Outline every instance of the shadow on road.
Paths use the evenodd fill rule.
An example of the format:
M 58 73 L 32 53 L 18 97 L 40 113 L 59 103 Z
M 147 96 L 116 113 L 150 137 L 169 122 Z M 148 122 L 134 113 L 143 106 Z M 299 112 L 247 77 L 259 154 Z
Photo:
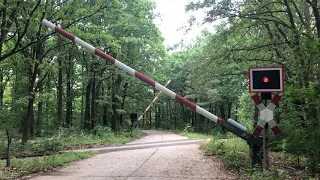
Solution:
M 140 143 L 136 143 L 128 144 L 121 146 L 110 147 L 96 148 L 89 149 L 75 150 L 73 151 L 76 152 L 92 151 L 98 154 L 100 154 L 112 152 L 124 151 L 142 149 L 155 148 L 162 147 L 175 146 L 179 146 L 191 144 L 194 144 L 205 141 L 203 140 L 194 140 L 186 139 L 182 139 L 180 140 L 176 140 L 160 141 L 154 142 Z

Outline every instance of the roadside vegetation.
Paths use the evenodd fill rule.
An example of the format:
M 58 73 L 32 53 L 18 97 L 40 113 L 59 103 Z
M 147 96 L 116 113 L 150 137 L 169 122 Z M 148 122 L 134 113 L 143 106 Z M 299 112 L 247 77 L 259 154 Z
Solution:
M 5 162 L 4 160 L 0 160 L 0 179 L 11 179 L 37 172 L 44 171 L 48 171 L 53 169 L 54 168 L 60 167 L 69 164 L 69 163 L 74 161 L 88 158 L 94 155 L 93 154 L 92 152 L 65 152 L 60 154 L 55 154 L 47 156 L 36 157 L 19 159 L 17 158 L 12 158 L 11 166 L 9 167 L 5 167 Z
M 72 131 L 68 130 L 60 130 L 57 134 L 51 135 L 47 137 L 40 137 L 29 140 L 26 144 L 21 144 L 21 140 L 17 138 L 13 138 L 11 149 L 11 154 L 16 157 L 23 157 L 32 156 L 47 155 L 55 153 L 64 150 L 78 149 L 98 147 L 110 145 L 118 145 L 126 143 L 137 137 L 141 135 L 141 130 L 135 129 L 131 132 L 120 132 L 116 135 L 110 128 L 98 126 L 91 132 L 82 131 L 76 130 Z M 7 141 L 2 137 L 1 139 L 0 154 L 3 159 L 6 155 L 7 145 Z
M 271 147 L 270 158 L 270 171 L 268 172 L 262 170 L 262 167 L 255 167 L 254 170 L 251 166 L 251 161 L 249 152 L 249 148 L 246 142 L 240 138 L 233 135 L 229 133 L 223 134 L 215 134 L 205 135 L 201 133 L 196 133 L 182 131 L 181 135 L 191 138 L 201 138 L 207 140 L 199 146 L 206 156 L 218 156 L 227 170 L 237 173 L 241 179 L 262 179 L 266 180 L 285 179 L 320 179 L 320 174 L 310 171 L 310 167 L 305 157 L 292 154 L 285 151 L 285 141 L 281 144 L 282 148 L 281 150 Z
M 1 159 L 0 162 L 0 179 L 9 179 L 41 171 L 47 171 L 53 168 L 62 166 L 76 160 L 83 159 L 91 157 L 94 154 L 90 152 L 63 152 L 64 150 L 81 149 L 85 149 L 90 148 L 124 144 L 141 135 L 141 131 L 139 129 L 135 129 L 131 132 L 120 132 L 116 134 L 109 128 L 98 126 L 90 132 L 75 130 L 60 130 L 57 134 L 51 135 L 48 137 L 40 137 L 30 140 L 25 144 L 21 144 L 21 141 L 17 138 L 13 137 L 11 152 L 11 163 L 10 167 L 6 167 L 6 155 L 7 141 L 1 135 L 0 148 Z

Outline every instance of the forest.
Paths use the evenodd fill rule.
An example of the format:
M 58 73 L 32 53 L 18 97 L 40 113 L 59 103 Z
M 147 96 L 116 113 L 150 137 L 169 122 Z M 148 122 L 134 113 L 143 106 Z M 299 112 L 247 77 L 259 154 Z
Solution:
M 159 91 L 131 76 L 44 26 L 40 21 L 47 19 L 106 53 L 163 85 L 170 80 L 168 88 L 225 120 L 232 118 L 247 127 L 248 132 L 252 132 L 255 124 L 258 120 L 259 112 L 251 98 L 252 94 L 248 93 L 248 68 L 263 66 L 283 66 L 285 70 L 285 91 L 275 113 L 275 118 L 284 135 L 280 139 L 271 135 L 271 146 L 274 151 L 284 151 L 297 157 L 306 158 L 308 170 L 315 172 L 320 172 L 320 50 L 320 16 L 318 0 L 214 0 L 192 1 L 185 7 L 186 12 L 202 11 L 206 13 L 205 19 L 196 19 L 192 15 L 183 31 L 187 31 L 199 22 L 215 25 L 215 32 L 204 30 L 192 44 L 179 43 L 172 47 L 166 47 L 163 43 L 164 39 L 154 20 L 159 15 L 154 13 L 156 3 L 152 0 L 107 0 L 0 0 L 0 115 L 1 155 L 6 147 L 6 132 L 13 135 L 15 141 L 23 146 L 34 139 L 53 137 L 62 132 L 78 132 L 95 133 L 99 131 L 107 131 L 118 135 L 131 128 L 130 114 L 135 113 L 140 115 Z M 207 134 L 226 133 L 220 126 L 197 114 L 189 108 L 162 94 L 139 123 L 139 127 L 172 130 L 188 130 Z

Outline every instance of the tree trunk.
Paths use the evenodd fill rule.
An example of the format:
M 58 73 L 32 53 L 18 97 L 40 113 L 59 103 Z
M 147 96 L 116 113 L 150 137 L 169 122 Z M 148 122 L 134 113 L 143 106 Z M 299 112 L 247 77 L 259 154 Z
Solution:
M 96 80 L 95 73 L 93 73 L 93 79 L 91 87 L 91 128 L 92 130 L 95 126 L 96 116 L 95 101 L 95 97 L 96 89 L 95 91 L 96 85 Z
M 227 115 L 227 119 L 231 118 L 232 114 L 232 102 L 228 102 L 227 107 L 227 112 L 228 110 Z
M 98 80 L 100 81 L 98 82 L 96 87 L 96 91 L 95 100 L 96 98 L 95 104 L 96 112 L 95 110 L 96 122 L 97 122 L 102 119 L 103 114 L 104 113 L 100 112 L 104 110 L 101 108 L 104 108 L 100 105 L 101 99 L 102 101 L 100 94 L 101 96 L 101 90 L 103 94 L 103 88 L 101 87 L 102 83 L 102 80 Z M 103 75 L 101 72 L 100 78 L 102 78 L 102 74 Z M 99 79 L 98 77 L 97 80 Z
M 90 128 L 90 100 L 91 84 L 91 80 L 89 80 L 89 81 L 86 88 L 85 101 L 85 110 L 84 125 L 84 129 L 89 130 Z
M 34 137 L 35 135 L 35 129 L 34 114 L 34 109 L 33 107 L 31 112 L 30 127 L 30 137 Z
M 85 111 L 86 105 L 85 107 L 86 100 L 85 102 L 86 91 L 86 87 L 85 83 L 82 83 L 82 87 L 81 100 L 81 105 L 80 120 L 81 121 L 80 124 L 80 128 L 84 128 L 85 130 Z M 85 63 L 86 61 L 86 59 L 84 51 L 82 54 L 83 60 Z M 81 72 L 84 73 L 85 73 L 86 69 L 85 71 L 85 66 L 82 66 Z
M 108 107 L 105 103 L 103 106 L 103 114 L 102 118 L 103 120 L 103 124 L 104 126 L 108 126 L 109 125 L 107 116 L 108 112 Z
M 27 114 L 26 118 L 23 122 L 23 129 L 22 142 L 23 144 L 27 142 L 29 138 L 30 134 L 30 124 L 32 120 L 33 116 L 33 106 L 35 98 L 34 86 L 36 78 L 36 73 L 38 69 L 38 63 L 35 63 L 34 67 L 33 69 L 33 64 L 32 62 L 28 62 L 29 64 L 29 70 L 28 77 L 29 81 L 28 92 L 29 97 L 28 99 Z
M 1 8 L 1 12 L 2 18 L 1 16 L 0 37 L 0 57 L 2 56 L 3 44 L 4 41 L 6 37 L 8 31 L 7 26 L 7 4 L 8 0 L 3 0 L 2 6 Z
M 37 116 L 36 129 L 36 136 L 40 136 L 41 134 L 41 128 L 43 116 L 43 103 L 44 102 L 40 101 L 38 103 L 38 112 Z M 40 92 L 40 87 L 39 90 Z M 43 90 L 43 87 L 42 88 Z
M 66 65 L 66 127 L 68 127 L 68 128 L 72 126 L 72 113 L 73 109 L 72 104 L 72 89 L 71 80 L 72 62 L 72 58 L 71 53 L 73 52 L 69 52 L 69 56 L 68 63 Z
M 117 132 L 118 128 L 117 130 L 118 115 L 117 111 L 118 107 L 118 101 L 117 96 L 116 98 L 118 91 L 119 93 L 121 83 L 122 81 L 121 75 L 117 75 L 117 79 L 112 82 L 114 82 L 114 86 L 111 87 L 113 87 L 111 95 L 112 101 L 112 107 L 113 113 L 111 122 L 112 130 L 115 132 Z
M 158 110 L 157 115 L 158 115 L 156 123 L 156 129 L 158 129 L 160 124 L 161 113 L 160 115 L 161 111 L 160 108 L 162 107 L 158 106 Z
M 81 123 L 80 127 L 81 129 L 83 124 L 84 126 L 84 95 L 85 89 L 84 91 L 85 88 L 83 84 L 83 90 L 81 94 L 81 106 L 80 115 L 80 119 Z
M 0 70 L 0 110 L 2 110 L 3 104 L 4 89 L 3 82 L 4 84 L 3 79 L 3 73 L 2 75 L 3 72 L 1 68 Z M 0 55 L 1 57 L 1 53 Z
M 6 15 L 7 11 L 7 0 L 4 0 L 1 9 L 2 18 L 1 22 L 0 37 L 0 57 L 2 56 L 3 44 L 4 41 L 7 33 L 7 19 Z M 2 110 L 3 104 L 4 87 L 3 86 L 3 72 L 1 68 L 0 70 L 0 110 Z
M 304 23 L 307 30 L 307 33 L 311 40 L 313 37 L 313 31 L 311 27 L 311 19 L 310 6 L 311 6 L 315 20 L 316 24 L 317 34 L 317 41 L 320 41 L 320 17 L 319 10 L 317 5 L 317 1 L 313 1 L 310 4 L 305 1 L 304 2 Z M 310 44 L 306 44 L 307 48 L 308 51 L 309 49 L 307 73 L 308 71 L 310 78 L 309 80 L 311 81 L 315 81 L 319 79 L 319 76 L 318 76 L 317 79 L 315 75 L 313 75 L 315 70 L 313 69 L 315 68 L 314 65 L 319 63 L 319 58 L 315 58 L 317 57 L 317 49 L 313 48 L 312 47 Z M 316 73 L 319 75 L 319 73 L 320 74 L 319 68 L 318 68 Z M 315 61 L 316 59 L 316 63 Z
M 121 108 L 124 112 L 124 108 L 125 102 L 126 94 L 128 87 L 128 82 L 125 82 L 122 96 Z M 123 117 L 123 113 L 121 113 L 119 119 L 121 127 L 123 127 L 123 120 L 124 122 Z
M 112 113 L 111 126 L 112 129 L 115 133 L 117 130 L 117 125 L 116 123 L 117 119 L 117 115 L 116 108 L 117 110 L 116 103 L 117 103 L 116 100 L 116 91 L 115 82 L 113 79 L 113 86 L 111 94 L 111 99 L 112 103 L 111 108 L 112 106 L 113 115 Z
M 318 0 L 312 0 L 312 2 L 308 4 L 312 5 L 310 6 L 312 7 L 313 13 L 315 20 L 317 32 L 317 37 L 319 42 L 320 38 L 320 15 L 317 3 L 318 3 Z
M 102 116 L 103 126 L 107 126 L 109 125 L 108 120 L 108 106 L 106 102 L 108 100 L 105 98 L 102 100 L 105 101 L 102 106 L 103 112 Z M 103 94 L 107 93 L 105 91 L 103 82 L 102 81 L 101 86 L 102 94 Z
M 24 144 L 28 141 L 29 137 L 30 123 L 32 116 L 33 106 L 33 102 L 34 102 L 32 97 L 30 95 L 28 104 L 27 109 L 27 116 L 25 120 L 23 122 L 23 132 L 22 143 Z M 29 85 L 29 89 L 30 91 L 30 87 Z
M 39 136 L 41 135 L 41 127 L 43 116 L 43 103 L 42 98 L 40 98 L 38 104 L 38 108 L 36 124 L 35 132 L 36 130 L 36 135 Z M 38 38 L 37 49 L 37 59 L 39 63 L 39 65 L 43 64 L 43 57 L 44 49 L 43 42 L 39 39 Z M 42 74 L 42 69 L 40 68 L 39 67 L 37 72 L 39 81 L 38 82 L 38 91 L 39 97 L 42 95 L 43 91 L 43 78 L 44 78 Z M 40 39 L 40 31 L 39 33 L 39 37 Z
M 189 123 L 185 121 L 187 121 L 186 114 L 184 112 L 184 107 L 185 107 L 181 102 L 180 105 L 181 110 L 180 113 L 181 111 L 180 118 L 181 116 L 184 123 Z
M 62 98 L 63 94 L 62 81 L 62 49 L 60 48 L 59 47 L 60 51 L 60 55 L 58 57 L 58 73 L 57 96 L 58 101 L 57 108 L 57 117 L 58 127 L 60 128 L 62 124 L 62 117 L 63 109 Z M 62 37 L 60 36 L 58 36 L 58 46 L 61 46 L 62 42 Z

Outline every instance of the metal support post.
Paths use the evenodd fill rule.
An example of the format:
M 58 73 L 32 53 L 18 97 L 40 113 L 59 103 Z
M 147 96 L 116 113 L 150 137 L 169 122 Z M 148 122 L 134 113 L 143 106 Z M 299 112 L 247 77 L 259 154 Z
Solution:
M 254 168 L 262 165 L 262 161 L 261 146 L 259 146 L 253 142 L 248 142 L 249 146 L 251 162 L 252 168 Z
M 264 129 L 263 140 L 263 168 L 265 171 L 269 171 L 269 145 L 268 130 L 268 124 L 266 124 Z

